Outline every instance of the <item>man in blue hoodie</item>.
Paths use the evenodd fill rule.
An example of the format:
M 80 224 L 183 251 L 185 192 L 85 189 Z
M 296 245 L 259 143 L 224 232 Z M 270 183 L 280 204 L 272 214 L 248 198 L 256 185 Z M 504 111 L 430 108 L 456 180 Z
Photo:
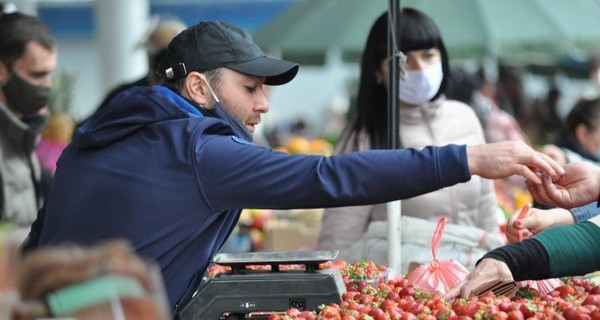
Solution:
M 27 249 L 66 242 L 91 244 L 103 239 L 127 238 L 140 255 L 158 262 L 161 268 L 172 312 L 190 297 L 213 256 L 223 244 L 235 226 L 242 208 L 269 208 L 273 209 L 314 208 L 380 203 L 410 197 L 469 180 L 472 174 L 494 179 L 516 174 L 540 184 L 538 172 L 543 171 L 555 176 L 562 174 L 562 169 L 546 156 L 519 142 L 504 142 L 490 145 L 430 147 L 420 150 L 378 150 L 328 157 L 309 155 L 290 155 L 265 147 L 252 144 L 252 133 L 269 108 L 263 85 L 283 85 L 295 77 L 299 66 L 290 62 L 267 57 L 246 32 L 226 23 L 211 21 L 197 24 L 183 31 L 170 43 L 167 55 L 158 71 L 167 84 L 148 88 L 133 88 L 119 95 L 108 105 L 77 129 L 72 142 L 60 159 L 48 201 L 32 228 Z

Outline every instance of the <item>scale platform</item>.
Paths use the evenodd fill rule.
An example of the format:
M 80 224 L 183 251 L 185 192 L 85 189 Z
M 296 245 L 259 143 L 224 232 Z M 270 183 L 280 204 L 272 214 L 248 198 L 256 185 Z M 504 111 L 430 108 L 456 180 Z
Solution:
M 266 318 L 265 314 L 273 312 L 284 312 L 292 307 L 301 310 L 318 310 L 319 305 L 342 302 L 342 295 L 346 290 L 339 269 L 319 269 L 319 264 L 335 259 L 340 251 L 313 251 L 311 252 L 271 252 L 225 253 L 215 255 L 211 262 L 224 266 L 231 266 L 231 273 L 222 273 L 210 279 L 203 280 L 193 297 L 177 314 L 177 320 L 202 320 Z M 259 266 L 269 265 L 271 270 L 248 270 L 245 266 Z M 280 267 L 287 265 L 306 265 L 304 269 L 290 269 Z

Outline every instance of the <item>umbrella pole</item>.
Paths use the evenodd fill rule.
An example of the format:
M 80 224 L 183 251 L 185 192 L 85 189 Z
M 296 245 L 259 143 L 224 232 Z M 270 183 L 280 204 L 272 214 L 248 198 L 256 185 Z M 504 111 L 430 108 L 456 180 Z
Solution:
M 400 0 L 390 0 L 388 20 L 388 56 L 390 57 L 389 76 L 388 105 L 388 121 L 389 149 L 397 149 L 400 147 L 399 134 L 399 112 L 398 108 L 399 96 L 399 56 L 395 50 L 399 50 L 399 44 L 396 43 L 395 32 L 398 28 L 397 27 L 400 9 Z M 388 253 L 387 266 L 392 269 L 392 273 L 400 273 L 402 264 L 401 259 L 401 201 L 397 201 L 389 202 L 387 206 L 388 236 Z

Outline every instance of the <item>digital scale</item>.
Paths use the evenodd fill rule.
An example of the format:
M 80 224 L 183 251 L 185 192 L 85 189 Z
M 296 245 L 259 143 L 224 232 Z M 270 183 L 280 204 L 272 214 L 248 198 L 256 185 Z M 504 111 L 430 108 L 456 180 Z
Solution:
M 301 310 L 319 310 L 318 306 L 342 302 L 342 294 L 347 291 L 338 269 L 319 269 L 319 264 L 335 259 L 340 251 L 313 251 L 311 252 L 260 252 L 238 253 L 223 253 L 215 255 L 211 262 L 224 266 L 231 266 L 231 272 L 219 274 L 213 278 L 203 279 L 195 293 L 188 303 L 182 307 L 177 315 L 177 320 L 200 320 L 267 319 L 269 314 L 273 312 L 284 312 L 292 307 Z M 246 266 L 260 266 L 269 265 L 271 270 L 248 270 Z M 281 268 L 286 265 L 306 265 L 301 269 Z

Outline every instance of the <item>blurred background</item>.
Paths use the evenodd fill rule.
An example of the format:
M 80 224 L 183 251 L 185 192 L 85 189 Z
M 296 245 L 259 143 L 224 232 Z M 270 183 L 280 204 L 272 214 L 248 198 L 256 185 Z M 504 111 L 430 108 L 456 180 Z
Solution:
M 47 23 L 58 39 L 59 51 L 58 73 L 65 72 L 74 77 L 70 114 L 78 120 L 83 120 L 95 110 L 109 90 L 121 83 L 137 79 L 147 72 L 146 54 L 140 43 L 157 17 L 178 19 L 188 26 L 203 20 L 223 20 L 237 25 L 252 33 L 257 43 L 269 54 L 299 62 L 301 66 L 298 77 L 289 84 L 271 90 L 271 110 L 263 119 L 262 131 L 266 133 L 294 130 L 307 135 L 324 137 L 333 142 L 345 123 L 345 114 L 352 101 L 358 74 L 358 62 L 370 25 L 379 14 L 388 8 L 388 0 L 78 0 L 0 0 L 3 6 L 37 15 Z M 597 54 L 600 42 L 600 0 L 402 0 L 401 5 L 421 9 L 433 17 L 440 27 L 448 48 L 453 67 L 471 73 L 484 71 L 486 77 L 506 87 L 506 103 L 501 107 L 513 114 L 525 129 L 533 114 L 550 103 L 558 117 L 564 117 L 581 94 L 595 90 L 590 70 L 597 67 L 590 63 Z M 553 102 L 548 101 L 551 91 Z

